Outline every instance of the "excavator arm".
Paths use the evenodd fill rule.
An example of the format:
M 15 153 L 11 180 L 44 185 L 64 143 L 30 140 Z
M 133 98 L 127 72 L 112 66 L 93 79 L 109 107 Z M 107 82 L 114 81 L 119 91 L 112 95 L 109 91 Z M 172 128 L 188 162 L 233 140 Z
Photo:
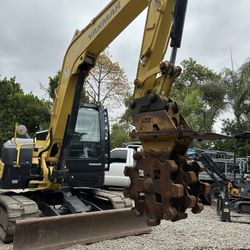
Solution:
M 205 168 L 198 162 L 187 163 L 187 151 L 192 142 L 193 138 L 202 136 L 191 130 L 179 111 L 178 105 L 169 96 L 171 88 L 175 78 L 179 76 L 181 72 L 181 68 L 175 65 L 176 51 L 180 46 L 187 4 L 187 0 L 166 0 L 164 1 L 152 1 L 148 11 L 137 74 L 135 82 L 134 98 L 130 106 L 133 114 L 133 122 L 137 130 L 130 135 L 139 137 L 143 146 L 144 152 L 139 152 L 134 155 L 137 163 L 135 167 L 125 169 L 125 175 L 129 176 L 131 180 L 131 184 L 125 191 L 125 195 L 135 200 L 135 206 L 141 215 L 146 213 L 148 217 L 147 225 L 158 225 L 162 219 L 174 221 L 187 218 L 186 208 L 191 208 L 193 213 L 198 213 L 203 210 L 203 205 L 198 198 L 200 194 L 206 195 L 210 189 L 209 185 L 205 183 L 201 183 L 198 178 L 199 172 Z M 172 52 L 170 56 L 170 61 L 162 61 L 169 44 L 172 48 Z
M 140 213 L 148 213 L 152 225 L 158 224 L 162 218 L 176 220 L 187 217 L 185 210 L 190 206 L 196 214 L 201 211 L 203 207 L 198 198 L 199 194 L 209 192 L 209 187 L 205 184 L 198 181 L 198 173 L 203 169 L 198 163 L 190 167 L 186 161 L 186 151 L 192 140 L 192 131 L 179 112 L 178 105 L 169 98 L 170 89 L 175 79 L 181 72 L 180 67 L 175 67 L 174 63 L 177 49 L 180 43 L 187 4 L 187 0 L 112 0 L 108 6 L 81 31 L 76 31 L 64 58 L 58 87 L 56 91 L 56 98 L 47 138 L 42 148 L 38 154 L 38 161 L 44 174 L 44 180 L 33 180 L 29 184 L 36 185 L 38 189 L 44 189 L 55 188 L 65 177 L 67 173 L 65 161 L 76 121 L 82 87 L 90 69 L 94 66 L 98 56 L 126 26 L 147 7 L 148 8 L 134 92 L 134 99 L 131 106 L 136 132 L 131 136 L 138 136 L 143 145 L 144 153 L 135 155 L 137 162 L 136 168 L 128 168 L 125 174 L 130 176 L 132 185 L 127 190 L 126 195 L 135 200 L 136 208 Z M 173 48 L 170 62 L 162 60 L 170 41 Z M 143 171 L 143 176 L 139 175 Z

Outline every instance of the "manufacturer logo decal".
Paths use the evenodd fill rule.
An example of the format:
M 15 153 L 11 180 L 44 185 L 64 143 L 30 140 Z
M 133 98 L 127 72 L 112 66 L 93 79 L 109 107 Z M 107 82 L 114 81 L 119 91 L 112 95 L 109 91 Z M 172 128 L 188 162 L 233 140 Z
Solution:
M 88 36 L 91 41 L 98 33 L 111 19 L 120 9 L 121 7 L 121 5 L 119 1 L 110 11 L 97 25 L 90 33 Z

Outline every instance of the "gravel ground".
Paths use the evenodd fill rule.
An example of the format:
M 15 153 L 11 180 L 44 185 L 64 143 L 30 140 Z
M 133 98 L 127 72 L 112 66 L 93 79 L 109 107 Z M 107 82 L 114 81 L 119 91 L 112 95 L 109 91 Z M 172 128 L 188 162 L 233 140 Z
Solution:
M 163 249 L 175 250 L 180 249 L 191 249 L 195 250 L 202 249 L 210 250 L 215 249 L 250 249 L 250 215 L 245 215 L 233 214 L 232 221 L 231 223 L 224 222 L 220 222 L 218 217 L 216 215 L 215 209 L 211 207 L 205 207 L 204 211 L 201 214 L 195 215 L 190 212 L 187 219 L 173 223 L 168 221 L 163 221 L 160 226 L 153 228 L 153 231 L 149 234 L 138 236 L 134 236 L 113 240 L 109 240 L 85 246 L 77 245 L 73 247 L 67 248 L 67 250 L 78 250 L 82 249 L 91 250 L 118 249 L 151 249 Z
M 109 240 L 88 245 L 78 245 L 67 248 L 64 250 L 102 250 L 111 249 L 115 250 L 130 249 L 148 249 L 152 250 L 157 249 L 161 250 L 166 249 L 176 250 L 185 249 L 189 250 L 191 249 L 196 250 L 205 249 L 203 250 L 226 249 L 250 249 L 250 215 L 246 215 L 232 214 L 232 223 L 220 222 L 218 217 L 216 215 L 215 209 L 211 207 L 205 207 L 204 211 L 201 214 L 195 215 L 190 212 L 187 219 L 173 223 L 168 221 L 163 221 L 160 226 L 154 227 L 152 233 L 139 236 L 132 236 L 113 240 Z M 0 242 L 0 249 L 11 250 L 13 245 L 5 245 Z

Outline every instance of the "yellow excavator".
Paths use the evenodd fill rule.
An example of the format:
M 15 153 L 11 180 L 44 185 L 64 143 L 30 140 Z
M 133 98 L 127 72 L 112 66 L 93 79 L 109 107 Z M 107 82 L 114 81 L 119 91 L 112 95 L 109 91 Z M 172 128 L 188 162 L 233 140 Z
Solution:
M 85 29 L 76 31 L 70 44 L 63 61 L 59 83 L 55 93 L 55 100 L 48 131 L 39 134 L 35 140 L 28 138 L 24 126 L 17 126 L 14 138 L 4 144 L 0 164 L 0 187 L 2 192 L 0 196 L 0 236 L 3 242 L 9 242 L 14 238 L 14 249 L 52 249 L 78 243 L 88 243 L 100 240 L 148 232 L 151 226 L 159 224 L 162 219 L 176 221 L 187 217 L 186 209 L 190 207 L 193 213 L 199 213 L 203 208 L 198 195 L 209 193 L 209 184 L 199 182 L 198 176 L 203 167 L 199 162 L 188 163 L 186 153 L 193 139 L 214 135 L 199 134 L 191 130 L 179 111 L 178 105 L 169 96 L 171 87 L 176 77 L 180 76 L 181 68 L 175 65 L 176 52 L 180 46 L 187 4 L 187 0 L 112 0 L 90 23 Z M 130 106 L 136 131 L 131 136 L 137 136 L 142 143 L 144 151 L 135 153 L 136 165 L 125 168 L 125 174 L 131 178 L 131 185 L 124 191 L 124 195 L 134 200 L 134 208 L 125 208 L 129 202 L 125 199 L 97 189 L 102 186 L 105 167 L 108 158 L 107 121 L 104 110 L 97 106 L 80 106 L 80 96 L 84 82 L 89 72 L 93 68 L 100 53 L 147 7 L 147 14 L 134 91 L 133 100 Z M 169 45 L 172 49 L 169 61 L 162 61 Z M 121 209 L 109 209 L 118 207 L 115 202 L 122 203 Z

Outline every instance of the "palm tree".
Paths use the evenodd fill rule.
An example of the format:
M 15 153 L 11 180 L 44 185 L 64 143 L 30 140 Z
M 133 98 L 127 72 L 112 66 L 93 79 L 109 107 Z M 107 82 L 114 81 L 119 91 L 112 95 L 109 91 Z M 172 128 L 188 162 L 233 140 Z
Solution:
M 227 68 L 224 71 L 222 75 L 223 79 L 223 81 L 227 89 L 227 101 L 234 113 L 236 120 L 237 123 L 240 123 L 242 119 L 245 120 L 250 111 L 250 60 L 249 60 L 240 67 L 237 71 L 231 70 Z

